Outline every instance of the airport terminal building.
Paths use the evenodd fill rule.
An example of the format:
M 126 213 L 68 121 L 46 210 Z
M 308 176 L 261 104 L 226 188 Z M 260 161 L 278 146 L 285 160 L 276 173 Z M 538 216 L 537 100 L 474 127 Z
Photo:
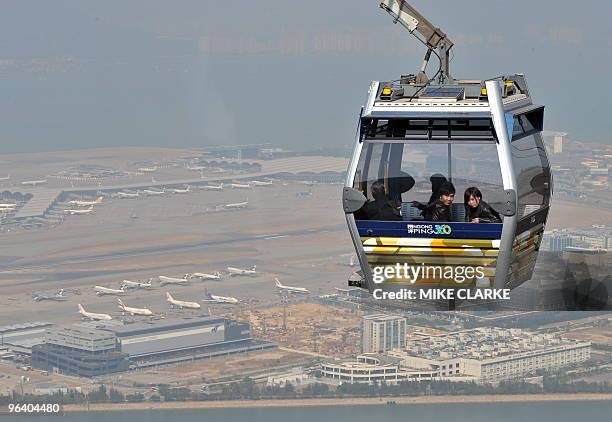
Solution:
M 50 371 L 89 377 L 127 370 L 213 357 L 245 352 L 268 349 L 276 347 L 274 343 L 256 340 L 251 337 L 249 324 L 222 317 L 204 316 L 200 317 L 155 319 L 130 323 L 113 322 L 86 322 L 67 327 L 60 327 L 47 330 L 45 343 L 34 347 L 32 353 L 32 366 Z

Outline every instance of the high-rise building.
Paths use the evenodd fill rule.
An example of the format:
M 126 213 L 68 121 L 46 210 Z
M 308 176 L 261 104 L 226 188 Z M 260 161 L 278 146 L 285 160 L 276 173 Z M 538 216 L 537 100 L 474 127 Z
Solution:
M 561 133 L 563 134 L 558 134 L 554 137 L 553 142 L 553 154 L 561 154 L 563 151 L 563 145 L 567 140 L 567 134 L 565 133 Z
M 361 351 L 364 353 L 378 353 L 397 348 L 404 348 L 406 345 L 406 319 L 400 316 L 381 314 L 372 314 L 363 317 L 361 325 Z

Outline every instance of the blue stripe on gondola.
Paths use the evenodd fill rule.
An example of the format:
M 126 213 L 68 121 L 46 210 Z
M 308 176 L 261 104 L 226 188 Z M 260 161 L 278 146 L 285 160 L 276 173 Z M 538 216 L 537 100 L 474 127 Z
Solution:
M 356 222 L 360 237 L 391 237 L 412 238 L 471 239 L 494 240 L 501 238 L 503 224 L 478 224 L 472 223 L 440 222 L 434 223 L 414 221 L 380 221 L 360 220 Z M 450 234 L 442 233 L 435 226 L 447 225 L 451 230 Z

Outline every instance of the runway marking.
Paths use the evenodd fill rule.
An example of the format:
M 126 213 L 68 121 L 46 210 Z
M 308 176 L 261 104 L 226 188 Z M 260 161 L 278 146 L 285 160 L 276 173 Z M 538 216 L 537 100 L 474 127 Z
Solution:
M 275 235 L 277 236 L 272 236 L 264 238 L 264 240 L 268 240 L 282 238 L 289 237 L 289 235 Z

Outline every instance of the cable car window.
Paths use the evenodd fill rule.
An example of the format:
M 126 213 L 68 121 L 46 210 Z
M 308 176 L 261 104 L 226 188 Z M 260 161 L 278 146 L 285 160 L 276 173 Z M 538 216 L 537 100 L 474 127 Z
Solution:
M 366 119 L 362 120 L 363 130 L 367 140 L 444 140 L 457 141 L 461 140 L 484 141 L 495 141 L 496 137 L 491 119 L 413 119 L 399 118 L 397 119 Z
M 455 201 L 449 206 L 450 217 L 448 221 L 461 222 L 467 221 L 464 200 L 464 193 L 467 188 L 476 187 L 482 194 L 482 199 L 494 209 L 501 209 L 503 201 L 503 187 L 496 145 L 433 143 L 412 144 L 372 142 L 365 141 L 355 175 L 354 186 L 365 194 L 369 202 L 355 214 L 356 219 L 388 221 L 409 220 L 424 220 L 425 216 L 424 208 L 440 198 L 435 196 L 441 184 L 446 181 L 452 182 L 455 188 Z M 381 191 L 385 197 L 376 197 Z
M 539 108 L 524 114 L 514 116 L 512 140 L 516 140 L 524 137 L 538 133 L 543 130 L 543 117 L 544 107 Z
M 546 157 L 543 144 L 541 139 L 541 135 L 537 134 L 513 140 L 511 144 L 512 148 L 513 164 L 517 179 L 518 199 L 518 211 L 519 219 L 539 210 L 543 207 L 547 207 L 549 203 L 550 188 L 549 184 L 550 178 L 550 170 L 548 161 Z

